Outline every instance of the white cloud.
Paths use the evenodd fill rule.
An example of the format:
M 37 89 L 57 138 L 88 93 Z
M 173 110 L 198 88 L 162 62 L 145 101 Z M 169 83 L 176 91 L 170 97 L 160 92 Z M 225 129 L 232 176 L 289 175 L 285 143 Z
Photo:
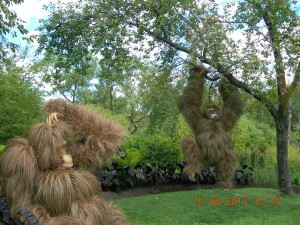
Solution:
M 24 27 L 29 30 L 28 36 L 35 34 L 38 34 L 37 27 L 38 29 L 39 24 L 38 20 L 47 18 L 48 12 L 42 8 L 44 5 L 48 5 L 50 3 L 54 3 L 54 4 L 59 2 L 59 0 L 24 0 L 23 4 L 15 4 L 8 8 L 16 13 L 18 17 L 24 21 Z M 36 40 L 32 43 L 31 43 L 28 57 L 25 59 L 18 62 L 19 66 L 25 65 L 29 65 L 33 63 L 32 58 L 34 58 L 33 55 L 38 45 Z M 8 35 L 7 38 L 14 43 L 21 44 L 21 47 L 28 47 L 28 43 L 22 40 L 20 32 L 18 33 L 18 37 L 14 38 Z M 43 83 L 41 90 L 48 92 L 52 90 L 51 86 L 45 83 Z M 52 98 L 63 97 L 58 95 L 51 95 L 49 96 L 45 96 L 45 100 Z M 40 83 L 42 74 L 35 74 L 35 79 Z M 62 0 L 63 4 L 64 3 L 74 2 L 76 0 Z
M 31 18 L 35 18 L 40 19 L 44 18 L 49 14 L 43 9 L 43 5 L 47 5 L 52 2 L 53 3 L 58 3 L 58 0 L 23 0 L 25 1 L 21 4 L 15 5 L 9 8 L 14 11 L 15 11 L 20 18 L 26 22 L 24 23 L 29 23 Z M 63 0 L 64 3 L 73 2 L 75 1 L 73 0 Z
M 25 1 L 21 4 L 11 6 L 10 9 L 16 12 L 19 18 L 20 18 L 26 22 L 27 24 L 30 20 L 31 17 L 40 19 L 45 17 L 47 15 L 46 11 L 42 9 L 42 6 L 51 2 L 47 0 L 23 0 Z
M 48 17 L 48 12 L 42 8 L 44 5 L 48 5 L 51 3 L 56 4 L 60 1 L 58 0 L 24 0 L 24 2 L 20 4 L 14 4 L 8 8 L 16 13 L 18 17 L 24 21 L 23 26 L 30 32 L 25 36 L 30 36 L 34 34 L 38 34 L 38 31 L 36 29 L 40 26 L 39 21 L 40 19 L 44 19 Z M 22 36 L 18 31 L 17 29 L 13 29 L 13 30 L 17 31 L 17 37 L 12 37 L 12 35 L 8 34 L 7 37 L 8 40 L 14 43 L 19 44 L 22 46 L 26 46 L 27 44 L 23 39 L 22 41 Z M 76 0 L 63 0 L 60 2 L 66 3 L 73 2 Z M 33 46 L 37 47 L 37 45 L 36 41 L 34 41 Z

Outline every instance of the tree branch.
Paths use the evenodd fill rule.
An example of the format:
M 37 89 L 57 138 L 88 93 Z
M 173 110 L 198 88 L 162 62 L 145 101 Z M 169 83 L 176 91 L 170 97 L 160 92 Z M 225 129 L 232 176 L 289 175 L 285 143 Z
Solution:
M 265 98 L 263 94 L 256 90 L 251 88 L 247 85 L 234 77 L 231 73 L 226 70 L 219 64 L 217 64 L 217 70 L 225 76 L 230 82 L 232 84 L 241 89 L 252 96 L 260 102 L 264 104 L 267 108 L 276 121 L 277 117 L 278 119 L 278 112 L 274 105 L 266 98 Z
M 288 93 L 291 94 L 293 93 L 297 85 L 300 81 L 300 61 L 298 64 L 297 70 L 296 70 L 294 78 L 289 88 L 288 89 Z
M 148 29 L 143 27 L 142 29 L 151 36 L 163 42 L 176 49 L 177 50 L 184 52 L 190 55 L 194 55 L 196 57 L 203 63 L 210 65 L 215 68 L 222 74 L 227 78 L 230 83 L 241 89 L 255 98 L 267 107 L 267 108 L 276 121 L 277 117 L 278 119 L 278 112 L 274 105 L 266 98 L 265 98 L 263 94 L 258 91 L 254 89 L 252 89 L 247 85 L 234 77 L 230 72 L 218 63 L 212 61 L 182 46 L 178 44 L 173 42 L 171 39 L 163 37 L 160 35 Z M 215 77 L 213 78 L 208 78 L 213 80 L 218 78 Z M 138 24 L 130 24 L 136 26 L 138 27 Z
M 268 4 L 262 15 L 264 21 L 267 27 L 267 28 L 270 38 L 272 45 L 273 53 L 275 61 L 275 67 L 277 82 L 278 96 L 279 106 L 279 110 L 286 114 L 287 106 L 288 108 L 289 97 L 290 95 L 287 89 L 285 76 L 285 72 L 283 64 L 283 62 L 280 45 L 277 34 L 278 33 L 276 25 L 273 20 L 274 19 L 270 18 L 269 11 L 270 10 Z
M 211 77 L 206 75 L 205 78 L 211 81 L 216 81 L 220 79 L 221 79 L 222 74 L 221 76 L 221 74 L 216 74 L 218 75 L 215 75 Z

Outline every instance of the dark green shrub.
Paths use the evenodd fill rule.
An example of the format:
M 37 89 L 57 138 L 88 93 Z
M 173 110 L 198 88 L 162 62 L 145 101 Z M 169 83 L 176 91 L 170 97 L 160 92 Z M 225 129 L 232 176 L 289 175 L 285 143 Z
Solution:
M 296 185 L 299 189 L 300 187 L 300 172 L 294 174 L 292 174 L 291 179 L 293 185 Z
M 252 181 L 253 173 L 253 168 L 246 165 L 243 165 L 242 169 L 236 171 L 235 176 L 235 178 L 238 184 L 243 184 L 241 183 L 248 184 Z
M 29 130 L 33 124 L 38 123 L 42 119 L 41 108 L 42 102 L 41 93 L 24 77 L 17 75 L 12 74 L 4 75 L 0 73 L 0 87 L 1 91 L 0 104 L 0 143 L 3 144 L 8 140 L 16 136 L 20 136 L 23 137 L 27 136 Z
M 161 133 L 162 134 L 155 134 L 151 136 L 146 137 L 145 139 L 141 150 L 142 154 L 142 158 L 141 163 L 146 165 L 149 164 L 154 164 L 160 166 L 167 166 L 165 165 L 171 164 L 182 161 L 181 158 L 181 151 L 179 146 L 169 137 L 165 134 Z
M 300 148 L 295 147 L 293 146 L 289 146 L 288 159 L 289 167 L 289 171 L 292 183 L 292 184 L 298 186 L 300 189 Z M 276 148 L 272 148 L 271 150 L 270 148 L 270 153 L 274 162 L 276 163 L 274 163 L 276 166 L 277 153 Z
M 234 149 L 237 153 L 240 161 L 240 165 L 244 165 L 253 166 L 258 165 L 263 166 L 265 161 L 266 153 L 266 149 L 271 146 L 275 145 L 276 136 L 275 135 L 275 131 L 265 124 L 260 123 L 260 124 L 250 119 L 245 116 L 243 116 L 239 121 L 234 130 L 233 130 L 231 135 Z
M 154 185 L 183 182 L 181 176 L 183 166 L 182 168 L 176 164 L 182 161 L 182 156 L 178 144 L 171 138 L 163 133 L 150 135 L 133 135 L 123 143 L 113 160 L 110 167 L 100 169 L 95 173 L 101 181 L 103 190 L 108 190 L 117 191 L 123 189 L 146 185 Z
M 176 128 L 175 127 L 174 137 L 176 142 L 177 142 L 179 146 L 180 144 L 184 138 L 188 137 L 192 137 L 194 136 L 193 132 L 187 123 L 182 114 L 180 114 L 177 119 Z
M 115 156 L 115 158 L 117 161 L 119 166 L 130 166 L 128 167 L 133 168 L 141 162 L 141 157 L 142 159 L 141 152 L 139 149 L 133 147 L 129 147 L 129 148 L 124 149 L 124 153 L 125 157 Z
M 0 156 L 1 156 L 4 150 L 5 146 L 4 145 L 0 145 Z
M 178 144 L 170 137 L 163 133 L 157 134 L 144 136 L 140 135 L 131 136 L 122 146 L 123 151 L 130 157 L 126 157 L 125 161 L 119 160 L 121 164 L 125 162 L 132 167 L 138 164 L 164 166 L 175 163 L 180 162 L 183 160 L 180 148 Z

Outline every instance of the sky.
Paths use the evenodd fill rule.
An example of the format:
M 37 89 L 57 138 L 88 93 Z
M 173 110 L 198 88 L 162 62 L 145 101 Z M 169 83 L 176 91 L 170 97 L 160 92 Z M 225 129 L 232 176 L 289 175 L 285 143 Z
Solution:
M 15 11 L 18 17 L 24 21 L 24 25 L 25 27 L 29 32 L 28 36 L 34 34 L 38 31 L 35 30 L 39 27 L 39 20 L 47 18 L 48 14 L 43 8 L 43 5 L 46 5 L 52 2 L 53 3 L 58 3 L 59 0 L 24 0 L 23 4 L 13 5 L 10 8 L 10 10 Z M 21 34 L 18 32 L 19 33 L 18 37 L 14 38 L 13 39 L 11 35 L 7 35 L 6 38 L 10 41 L 21 45 L 21 48 L 26 46 L 28 45 L 22 38 Z M 45 83 L 41 89 L 47 91 L 49 91 L 53 88 Z M 48 100 L 52 98 L 61 97 L 61 96 L 57 94 L 55 95 L 45 96 L 45 100 Z M 30 52 L 34 52 L 37 46 L 38 46 L 36 42 L 35 42 L 31 45 L 31 48 Z M 75 0 L 62 0 L 62 2 L 66 3 L 74 1 Z M 24 59 L 26 60 L 20 62 L 21 64 L 30 61 L 30 59 Z M 37 76 L 38 81 L 40 78 L 39 79 L 38 75 Z
M 27 25 L 26 28 L 30 30 L 35 29 L 38 23 L 38 19 L 41 19 L 47 16 L 47 15 L 46 11 L 41 8 L 45 4 L 50 4 L 51 0 L 24 0 L 23 4 L 13 5 L 10 9 L 16 12 L 19 17 L 25 21 Z M 57 0 L 53 0 L 51 1 L 53 2 L 57 2 Z
M 16 12 L 17 16 L 23 20 L 25 28 L 29 31 L 29 36 L 37 33 L 36 29 L 39 27 L 39 20 L 47 18 L 48 14 L 43 8 L 44 5 L 48 5 L 49 3 L 53 3 L 55 4 L 59 2 L 59 0 L 23 0 L 25 1 L 21 4 L 11 6 L 10 9 Z M 12 38 L 12 36 L 8 34 L 7 39 L 10 41 L 21 45 L 21 48 L 26 47 L 28 47 L 28 44 L 22 39 L 21 34 L 16 38 Z M 30 51 L 32 55 L 38 45 L 36 41 L 35 42 L 31 44 L 29 48 L 32 49 L 28 51 Z M 77 0 L 61 0 L 61 2 L 66 3 L 73 2 Z M 297 4 L 297 8 L 299 13 L 300 13 L 300 0 Z M 45 90 L 49 91 L 52 88 L 46 85 L 45 86 Z M 216 0 L 221 4 L 227 1 L 228 0 Z M 240 38 L 240 34 L 236 33 L 234 34 L 236 38 Z M 32 58 L 30 56 L 28 57 L 32 59 L 27 59 L 32 60 L 35 56 Z
M 25 1 L 21 4 L 15 5 L 9 8 L 15 11 L 19 17 L 23 19 L 27 24 L 29 29 L 37 25 L 38 19 L 46 18 L 45 17 L 47 16 L 47 12 L 43 9 L 43 5 L 46 5 L 52 2 L 53 3 L 57 3 L 60 1 L 58 0 L 23 0 Z M 75 0 L 63 0 L 60 2 L 66 3 L 74 1 Z
M 24 22 L 24 27 L 29 31 L 29 35 L 35 33 L 39 25 L 39 20 L 42 19 L 47 18 L 48 14 L 43 8 L 43 5 L 46 5 L 52 2 L 53 3 L 58 3 L 59 0 L 23 0 L 25 1 L 21 4 L 11 6 L 10 8 L 13 12 L 14 10 L 20 19 L 21 18 Z M 14 39 L 13 39 L 9 34 L 7 38 L 13 42 L 18 44 L 22 44 L 22 40 L 21 36 L 18 37 Z M 66 3 L 74 1 L 75 0 L 62 0 L 62 2 Z
M 26 22 L 24 23 L 25 27 L 29 32 L 29 35 L 33 34 L 37 32 L 36 29 L 38 28 L 39 24 L 39 20 L 47 17 L 48 13 L 43 9 L 43 5 L 46 5 L 52 2 L 53 3 L 57 3 L 60 1 L 58 0 L 23 0 L 25 1 L 21 4 L 17 5 L 13 5 L 10 9 L 16 12 L 19 17 Z M 16 38 L 13 39 L 11 35 L 8 35 L 7 38 L 11 41 L 17 44 L 25 44 L 22 40 L 21 35 Z M 61 2 L 65 3 L 77 1 L 75 0 L 61 0 Z M 217 0 L 217 2 L 222 3 L 226 2 L 228 0 Z M 297 6 L 299 10 L 300 7 L 300 0 Z

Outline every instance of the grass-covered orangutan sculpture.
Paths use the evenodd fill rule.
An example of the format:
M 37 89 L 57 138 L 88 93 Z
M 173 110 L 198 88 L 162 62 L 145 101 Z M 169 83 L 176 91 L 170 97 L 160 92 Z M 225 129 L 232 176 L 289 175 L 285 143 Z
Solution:
M 215 105 L 209 105 L 203 108 L 202 113 L 200 110 L 203 95 L 204 79 L 208 72 L 208 70 L 202 65 L 200 65 L 191 69 L 188 83 L 179 100 L 179 108 L 193 131 L 195 136 L 194 138 L 187 138 L 183 140 L 181 145 L 186 163 L 187 163 L 184 169 L 184 173 L 190 177 L 188 178 L 195 181 L 195 176 L 199 171 L 211 166 L 215 166 L 217 173 L 216 177 L 218 185 L 223 188 L 230 188 L 232 185 L 237 157 L 232 148 L 229 133 L 232 129 L 239 118 L 242 114 L 242 104 L 239 91 L 235 86 L 229 84 L 222 80 L 219 85 L 219 90 L 223 100 L 223 112 L 221 117 L 219 113 L 219 108 Z
M 3 195 L 7 200 L 10 210 L 10 215 L 13 220 L 21 220 L 28 224 L 19 213 L 22 208 L 34 214 L 40 223 L 44 225 L 122 225 L 129 224 L 120 211 L 100 197 L 100 184 L 95 176 L 88 172 L 77 169 L 79 165 L 100 166 L 102 162 L 111 158 L 123 135 L 123 128 L 97 114 L 77 105 L 70 104 L 62 100 L 52 100 L 47 103 L 45 108 L 47 112 L 46 122 L 33 126 L 29 133 L 28 139 L 18 137 L 9 141 L 0 160 L 0 171 L 3 178 L 1 186 Z

